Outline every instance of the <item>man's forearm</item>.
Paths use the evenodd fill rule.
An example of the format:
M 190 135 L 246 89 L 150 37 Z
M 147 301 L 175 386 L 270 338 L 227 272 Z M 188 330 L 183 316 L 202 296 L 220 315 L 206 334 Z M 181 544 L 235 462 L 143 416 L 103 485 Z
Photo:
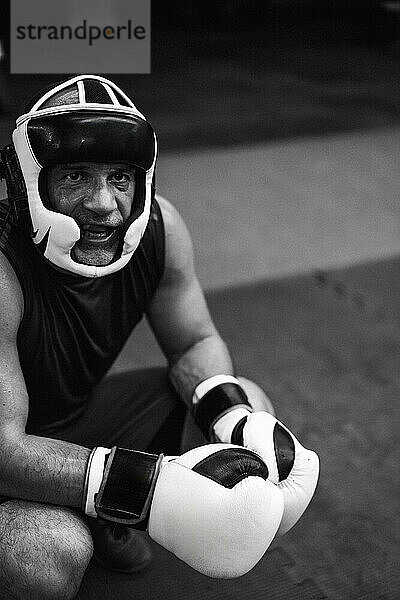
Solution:
M 6 495 L 15 498 L 67 506 L 81 507 L 87 464 L 90 452 L 87 448 L 59 440 L 30 435 L 7 436 L 2 434 L 0 448 L 0 495 Z M 200 381 L 219 373 L 233 374 L 233 366 L 229 353 L 222 339 L 217 334 L 202 339 L 193 345 L 171 363 L 170 377 L 181 398 L 190 406 L 193 390 Z
M 193 345 L 180 356 L 171 362 L 170 374 L 170 378 L 175 388 L 188 406 L 191 406 L 192 396 L 195 387 L 203 380 L 217 374 L 233 374 L 233 366 L 231 357 L 225 344 L 221 338 L 217 335 L 214 335 L 204 338 Z
M 90 450 L 80 446 L 59 440 L 23 434 L 17 438 L 2 442 L 1 446 L 0 473 L 0 494 L 22 499 L 67 506 L 81 507 L 86 468 Z

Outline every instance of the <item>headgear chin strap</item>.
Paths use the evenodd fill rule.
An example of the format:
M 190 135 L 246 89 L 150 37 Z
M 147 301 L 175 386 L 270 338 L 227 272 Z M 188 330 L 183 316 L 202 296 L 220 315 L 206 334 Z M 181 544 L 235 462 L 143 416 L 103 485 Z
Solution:
M 16 122 L 16 127 L 13 133 L 13 141 L 25 182 L 33 230 L 33 240 L 37 247 L 50 262 L 61 268 L 85 277 L 97 277 L 107 275 L 119 270 L 127 264 L 140 242 L 149 220 L 152 197 L 152 187 L 157 151 L 156 137 L 150 125 L 128 97 L 112 82 L 102 77 L 93 75 L 82 75 L 73 78 L 53 88 L 41 96 Z M 124 162 L 135 166 L 138 179 L 143 178 L 142 185 L 136 185 L 131 216 L 127 223 L 121 254 L 114 262 L 105 266 L 94 266 L 76 263 L 71 256 L 71 250 L 80 237 L 80 228 L 73 218 L 50 209 L 41 194 L 39 182 L 40 174 L 44 168 L 53 164 L 78 162 Z

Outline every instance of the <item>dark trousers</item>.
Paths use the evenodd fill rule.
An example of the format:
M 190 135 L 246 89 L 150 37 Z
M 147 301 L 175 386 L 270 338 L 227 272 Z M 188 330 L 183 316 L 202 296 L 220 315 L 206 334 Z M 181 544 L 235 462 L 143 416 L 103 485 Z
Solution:
M 187 410 L 169 381 L 166 369 L 156 368 L 152 369 L 135 370 L 114 374 L 107 377 L 98 384 L 91 394 L 85 412 L 74 422 L 65 427 L 50 433 L 52 437 L 88 447 L 101 446 L 110 447 L 116 445 L 133 449 L 178 454 Z M 164 442 L 164 449 L 158 446 L 159 442 Z

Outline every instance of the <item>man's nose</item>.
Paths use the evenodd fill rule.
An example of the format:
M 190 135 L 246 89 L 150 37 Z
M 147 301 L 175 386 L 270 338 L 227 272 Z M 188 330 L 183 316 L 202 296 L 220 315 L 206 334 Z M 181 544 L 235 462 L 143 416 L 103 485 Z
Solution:
M 108 214 L 114 211 L 117 207 L 115 195 L 113 189 L 108 185 L 107 181 L 99 181 L 94 184 L 92 189 L 83 202 L 85 208 L 93 212 L 100 214 Z

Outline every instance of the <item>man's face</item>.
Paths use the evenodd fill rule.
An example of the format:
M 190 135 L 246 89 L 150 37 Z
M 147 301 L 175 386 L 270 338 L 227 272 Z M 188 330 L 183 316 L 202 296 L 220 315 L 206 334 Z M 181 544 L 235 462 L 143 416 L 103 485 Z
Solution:
M 53 209 L 74 219 L 80 227 L 81 235 L 80 239 L 73 247 L 71 255 L 76 262 L 88 265 L 103 266 L 108 265 L 118 258 L 117 254 L 122 235 L 122 226 L 130 216 L 135 188 L 135 167 L 124 163 L 91 163 L 85 162 L 60 164 L 51 168 L 48 174 L 48 189 L 49 199 Z

